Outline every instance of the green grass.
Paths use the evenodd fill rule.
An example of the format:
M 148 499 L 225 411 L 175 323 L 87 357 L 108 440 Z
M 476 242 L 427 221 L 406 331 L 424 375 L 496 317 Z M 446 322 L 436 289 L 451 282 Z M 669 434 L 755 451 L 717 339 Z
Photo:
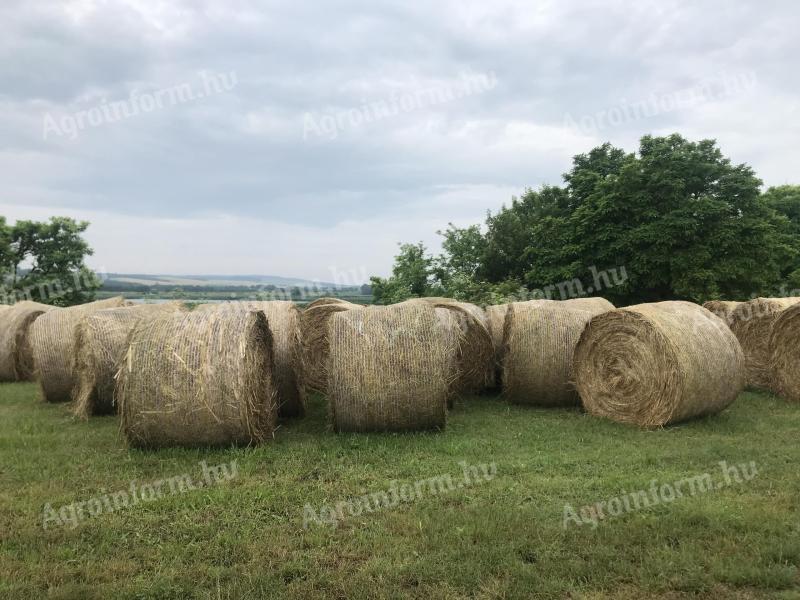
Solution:
M 578 412 L 519 408 L 489 396 L 458 401 L 445 432 L 401 435 L 334 435 L 326 429 L 324 399 L 315 399 L 308 419 L 282 424 L 273 442 L 256 449 L 132 451 L 125 448 L 114 417 L 94 418 L 89 423 L 72 420 L 64 406 L 42 404 L 33 384 L 0 385 L 0 598 L 374 598 L 567 598 L 798 598 L 800 554 L 800 407 L 764 394 L 744 393 L 733 407 L 719 416 L 649 433 L 595 419 Z M 217 486 L 175 495 L 81 521 L 77 527 L 42 527 L 44 505 L 58 507 L 129 487 L 132 480 L 142 483 L 186 473 L 199 479 L 201 459 L 212 465 L 238 460 L 238 477 Z M 629 492 L 706 473 L 720 481 L 719 460 L 734 464 L 755 462 L 759 473 L 750 481 L 607 519 L 596 526 L 562 526 L 565 503 L 578 507 Z M 495 479 L 341 521 L 338 526 L 303 526 L 304 505 L 321 506 L 389 488 L 390 482 L 409 483 L 439 475 L 460 476 L 459 462 L 497 464 Z

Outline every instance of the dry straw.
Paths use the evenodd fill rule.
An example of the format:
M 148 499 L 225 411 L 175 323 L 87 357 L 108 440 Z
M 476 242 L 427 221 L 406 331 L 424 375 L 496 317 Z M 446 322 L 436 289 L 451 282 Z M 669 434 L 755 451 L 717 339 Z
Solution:
M 176 446 L 195 447 L 257 444 L 273 435 L 277 412 L 272 376 L 272 336 L 263 311 L 218 311 L 208 310 L 166 315 L 140 322 L 131 333 L 128 351 L 119 374 L 116 396 L 119 402 L 122 429 L 130 445 L 137 447 L 155 447 Z
M 339 298 L 331 297 L 320 297 L 306 305 L 305 309 L 309 309 L 318 306 L 333 304 L 343 304 L 348 305 L 352 303 L 348 302 Z
M 324 393 L 327 387 L 327 375 L 326 368 L 329 346 L 329 322 L 336 313 L 345 311 L 363 309 L 361 305 L 340 301 L 335 303 L 319 304 L 303 311 L 300 316 L 300 330 L 302 345 L 299 360 L 301 367 L 301 381 L 304 388 Z
M 614 309 L 613 305 L 601 298 L 578 303 L 567 301 L 552 301 L 540 303 L 513 303 L 508 308 L 504 325 L 505 351 L 503 365 L 503 390 L 512 403 L 548 407 L 573 407 L 579 405 L 580 399 L 573 385 L 573 354 L 579 338 L 586 324 L 595 316 Z
M 339 432 L 427 430 L 445 427 L 448 397 L 451 389 L 452 359 L 457 349 L 447 346 L 456 340 L 437 316 L 435 307 L 426 303 L 406 303 L 389 306 L 371 306 L 361 310 L 341 311 L 332 317 L 330 331 L 330 351 L 328 360 L 330 412 L 334 429 Z
M 123 306 L 127 304 L 121 296 L 109 299 L 71 307 L 54 309 L 39 317 L 31 327 L 31 339 L 36 375 L 40 382 L 44 398 L 48 402 L 64 402 L 70 400 L 75 381 L 73 370 L 75 350 L 75 328 L 86 316 L 103 309 Z
M 503 339 L 503 334 L 505 318 L 509 305 L 510 304 L 488 305 L 485 310 L 487 316 L 488 328 L 492 341 L 494 356 L 493 374 L 490 383 L 490 387 L 500 387 L 502 377 L 501 368 L 504 348 Z
M 434 298 L 411 299 L 411 303 L 421 300 L 435 308 L 448 310 L 450 318 L 444 318 L 444 313 L 437 311 L 442 324 L 450 330 L 450 336 L 456 339 L 454 362 L 456 370 L 453 392 L 457 394 L 476 394 L 493 384 L 493 349 L 491 336 L 488 330 L 488 320 L 483 310 L 473 304 L 446 299 Z
M 73 371 L 76 382 L 73 390 L 74 412 L 77 416 L 85 419 L 92 415 L 114 414 L 117 408 L 114 397 L 115 377 L 127 350 L 127 341 L 131 331 L 141 320 L 186 310 L 183 304 L 176 302 L 149 304 L 100 310 L 84 317 L 75 328 L 75 357 Z
M 30 343 L 30 326 L 38 317 L 55 308 L 51 306 L 29 301 L 23 301 L 17 303 L 0 313 L 0 381 L 6 382 L 23 381 L 28 381 L 32 379 L 34 374 L 34 366 L 33 353 Z
M 737 340 L 723 321 L 702 307 L 688 302 L 673 301 L 638 305 L 603 313 L 593 318 L 583 331 L 575 351 L 574 365 L 577 388 L 586 410 L 593 415 L 648 428 L 657 427 L 698 416 L 719 413 L 736 399 L 744 384 L 743 368 L 744 358 Z
M 773 324 L 782 311 L 800 301 L 797 296 L 787 298 L 758 298 L 740 304 L 733 312 L 731 318 L 731 328 L 739 341 L 744 352 L 746 365 L 747 385 L 752 387 L 775 391 L 770 366 L 769 336 Z
M 732 325 L 732 317 L 735 310 L 742 303 L 735 301 L 712 300 L 704 303 L 702 306 L 718 316 L 730 326 Z
M 774 389 L 785 398 L 794 402 L 800 402 L 800 302 L 782 311 L 773 324 L 769 340 L 770 364 L 774 379 Z
M 243 301 L 201 305 L 198 310 L 258 310 L 265 313 L 273 337 L 274 364 L 273 383 L 275 387 L 280 416 L 289 418 L 305 416 L 306 407 L 306 395 L 301 385 L 299 376 L 301 340 L 299 321 L 300 311 L 292 301 Z

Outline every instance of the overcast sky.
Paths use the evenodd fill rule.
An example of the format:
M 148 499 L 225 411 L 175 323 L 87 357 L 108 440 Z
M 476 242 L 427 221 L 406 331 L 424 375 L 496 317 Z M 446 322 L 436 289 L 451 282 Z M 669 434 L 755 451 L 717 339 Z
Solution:
M 529 187 L 559 183 L 574 155 L 607 141 L 633 152 L 642 134 L 679 132 L 691 139 L 714 137 L 732 161 L 750 163 L 766 184 L 800 183 L 800 6 L 795 2 L 647 2 L 494 1 L 456 2 L 261 2 L 237 0 L 3 0 L 0 4 L 0 213 L 11 220 L 66 215 L 91 221 L 87 236 L 96 251 L 90 266 L 112 272 L 191 274 L 265 274 L 331 280 L 344 273 L 387 274 L 399 242 L 422 240 L 436 249 L 438 228 L 475 223 Z

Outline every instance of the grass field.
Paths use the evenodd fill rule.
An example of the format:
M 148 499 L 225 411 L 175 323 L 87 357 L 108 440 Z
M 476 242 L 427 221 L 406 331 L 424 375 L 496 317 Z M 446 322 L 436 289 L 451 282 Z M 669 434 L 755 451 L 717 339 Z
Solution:
M 800 598 L 800 408 L 764 394 L 746 393 L 723 415 L 649 433 L 593 419 L 579 412 L 524 409 L 487 395 L 457 402 L 445 433 L 399 435 L 334 435 L 326 430 L 324 399 L 314 399 L 309 419 L 282 424 L 273 443 L 255 449 L 138 451 L 125 449 L 113 417 L 94 418 L 88 423 L 72 420 L 64 406 L 42 404 L 33 384 L 0 385 L 0 598 L 393 598 L 729 598 Z M 43 528 L 46 505 L 55 511 L 101 495 L 184 474 L 202 481 L 201 460 L 208 465 L 236 462 L 235 475 L 227 482 L 174 494 L 61 525 L 52 520 Z M 462 463 L 496 465 L 496 475 L 449 491 L 422 491 L 419 498 L 382 510 L 343 518 L 336 526 L 317 522 L 304 529 L 305 507 L 335 506 L 355 497 L 446 475 L 462 482 Z M 716 483 L 714 489 L 589 523 L 564 525 L 565 504 L 576 509 L 626 493 L 684 480 L 708 473 Z M 726 484 L 718 463 L 757 464 L 752 479 Z

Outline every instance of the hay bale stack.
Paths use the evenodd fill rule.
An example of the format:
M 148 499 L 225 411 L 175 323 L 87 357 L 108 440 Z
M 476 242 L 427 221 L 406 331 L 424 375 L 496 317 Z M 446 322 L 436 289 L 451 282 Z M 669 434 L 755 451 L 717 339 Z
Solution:
M 115 413 L 117 408 L 114 396 L 115 378 L 128 347 L 128 337 L 135 326 L 142 320 L 186 310 L 186 306 L 179 302 L 145 304 L 100 310 L 84 317 L 75 329 L 75 357 L 73 367 L 75 382 L 72 397 L 75 403 L 73 410 L 76 416 L 86 419 L 92 415 L 105 415 Z
M 701 306 L 687 302 L 674 301 L 638 305 L 603 313 L 593 318 L 584 329 L 575 351 L 574 366 L 576 385 L 586 410 L 593 415 L 648 428 L 661 426 L 699 416 L 720 412 L 736 399 L 744 384 L 744 356 L 736 338 L 723 321 Z
M 581 403 L 573 384 L 573 353 L 585 325 L 595 316 L 613 310 L 613 306 L 604 302 L 584 303 L 578 306 L 574 303 L 553 301 L 540 304 L 514 303 L 507 308 L 503 335 L 505 349 L 502 372 L 504 393 L 512 403 L 518 404 L 549 407 L 574 407 Z
M 327 387 L 327 374 L 326 369 L 329 346 L 329 322 L 336 313 L 352 310 L 363 309 L 361 305 L 345 302 L 335 302 L 337 303 L 321 304 L 307 309 L 300 314 L 300 332 L 302 343 L 299 362 L 301 366 L 301 383 L 304 388 L 324 393 Z
M 445 319 L 441 310 L 437 310 L 441 323 L 451 330 L 450 336 L 456 338 L 455 355 L 456 375 L 453 391 L 458 394 L 475 394 L 493 385 L 493 361 L 494 353 L 491 336 L 487 327 L 488 322 L 485 313 L 475 305 L 448 300 L 441 301 L 428 299 L 409 300 L 412 304 L 421 300 L 437 309 L 443 309 L 449 312 L 451 318 Z
M 451 390 L 452 357 L 456 355 L 452 333 L 440 320 L 434 307 L 428 303 L 407 302 L 390 306 L 372 306 L 359 310 L 341 311 L 333 315 L 330 326 L 330 351 L 328 357 L 328 388 L 332 423 L 335 431 L 401 431 L 443 428 L 446 424 L 447 402 Z
M 353 304 L 348 301 L 333 297 L 321 297 L 307 304 L 305 310 L 319 306 L 331 304 Z
M 37 379 L 40 381 L 44 398 L 48 402 L 64 402 L 70 400 L 75 381 L 73 370 L 75 349 L 75 328 L 85 317 L 99 310 L 124 306 L 128 305 L 121 296 L 109 299 L 65 308 L 57 308 L 46 313 L 34 321 L 30 334 Z
M 732 325 L 732 316 L 736 308 L 743 303 L 735 301 L 730 301 L 712 300 L 704 303 L 703 307 L 718 316 L 730 326 Z
M 777 391 L 773 384 L 770 360 L 769 337 L 773 324 L 783 310 L 799 302 L 800 298 L 794 297 L 787 298 L 759 298 L 746 302 L 741 303 L 733 312 L 731 316 L 731 329 L 739 341 L 744 352 L 745 357 L 747 381 L 747 386 L 768 390 Z
M 265 313 L 272 333 L 274 361 L 273 383 L 275 387 L 279 409 L 279 416 L 286 418 L 301 417 L 305 415 L 306 405 L 306 394 L 300 383 L 300 358 L 301 354 L 300 311 L 292 301 L 244 301 L 202 305 L 199 310 L 258 310 Z
M 15 304 L 0 314 L 0 382 L 29 381 L 33 379 L 34 371 L 34 364 L 33 353 L 30 342 L 30 326 L 41 315 L 54 309 L 55 307 L 29 301 L 23 301 Z
M 773 387 L 775 392 L 794 402 L 800 402 L 800 302 L 782 310 L 772 325 L 769 340 L 770 366 L 773 376 Z
M 139 323 L 131 333 L 129 347 L 118 377 L 117 397 L 121 416 L 121 428 L 131 446 L 152 448 L 170 446 L 200 447 L 256 444 L 273 436 L 277 414 L 272 375 L 272 335 L 263 311 L 232 310 L 228 311 L 197 311 L 159 316 Z

